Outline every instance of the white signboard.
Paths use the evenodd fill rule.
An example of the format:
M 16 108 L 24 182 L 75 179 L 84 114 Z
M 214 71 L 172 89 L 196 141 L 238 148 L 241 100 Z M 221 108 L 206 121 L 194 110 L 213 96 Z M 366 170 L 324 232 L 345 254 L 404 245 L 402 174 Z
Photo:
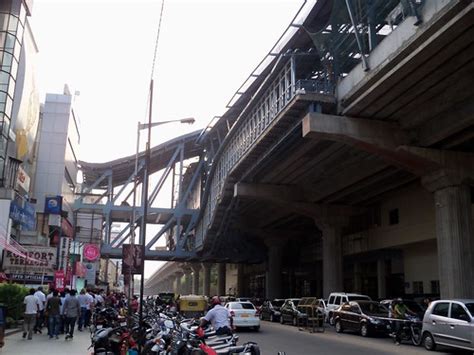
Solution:
M 35 246 L 30 246 L 24 245 L 23 247 L 27 250 L 28 256 L 35 260 L 27 260 L 6 250 L 4 252 L 3 267 L 5 273 L 22 273 L 20 274 L 29 273 L 53 273 L 56 262 L 57 254 L 57 249 L 53 247 Z
M 29 192 L 30 184 L 30 178 L 28 175 L 21 166 L 18 167 L 17 178 L 17 185 L 23 189 L 24 191 L 28 193 Z

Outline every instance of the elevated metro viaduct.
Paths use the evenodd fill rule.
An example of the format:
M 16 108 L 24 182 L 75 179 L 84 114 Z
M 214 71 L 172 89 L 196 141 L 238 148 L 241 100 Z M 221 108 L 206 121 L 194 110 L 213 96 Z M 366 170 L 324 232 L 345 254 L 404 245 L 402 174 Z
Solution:
M 208 290 L 209 263 L 217 263 L 218 294 L 233 288 L 241 295 L 271 298 L 308 295 L 327 296 L 332 291 L 353 291 L 366 293 L 376 298 L 403 295 L 439 294 L 443 297 L 474 297 L 474 248 L 472 202 L 474 122 L 472 80 L 474 68 L 474 2 L 461 0 L 413 1 L 359 1 L 321 0 L 316 2 L 305 2 L 284 34 L 231 100 L 228 110 L 199 134 L 187 136 L 186 147 L 181 150 L 181 167 L 185 158 L 198 157 L 178 178 L 180 194 L 169 211 L 156 211 L 145 219 L 165 225 L 159 235 L 147 237 L 147 259 L 178 261 L 186 264 L 166 265 L 149 279 L 146 286 L 149 293 L 172 289 L 188 292 L 190 275 L 195 279 L 192 291 Z M 108 201 L 100 206 L 109 224 L 116 215 L 111 193 L 126 180 L 126 173 L 120 181 L 96 186 L 109 191 Z M 117 161 L 99 166 L 82 163 L 86 181 L 91 183 L 108 170 L 115 169 Z M 119 240 L 112 240 L 106 232 L 102 249 L 105 256 L 120 257 L 120 244 L 129 237 L 124 232 Z M 226 264 L 239 263 L 235 285 L 225 284 Z M 167 237 L 167 250 L 157 250 L 152 248 L 161 236 Z M 162 159 L 153 171 L 176 166 Z M 155 151 L 159 155 L 171 144 L 164 144 Z M 204 281 L 199 289 L 199 274 Z M 87 208 L 78 204 L 77 211 Z

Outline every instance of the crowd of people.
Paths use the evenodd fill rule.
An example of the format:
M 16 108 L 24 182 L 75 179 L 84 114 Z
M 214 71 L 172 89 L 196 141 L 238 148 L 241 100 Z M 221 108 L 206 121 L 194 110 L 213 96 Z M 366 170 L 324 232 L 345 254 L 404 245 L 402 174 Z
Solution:
M 77 330 L 81 331 L 90 325 L 93 309 L 105 306 L 113 307 L 124 312 L 128 305 L 127 299 L 123 293 L 113 292 L 109 292 L 106 294 L 104 290 L 98 289 L 82 289 L 78 294 L 76 290 L 67 288 L 60 292 L 52 288 L 46 295 L 42 287 L 38 287 L 37 289 L 31 288 L 28 295 L 24 299 L 25 310 L 23 328 L 23 338 L 32 339 L 34 334 L 42 334 L 45 326 L 47 327 L 47 333 L 50 339 L 59 339 L 59 336 L 64 334 L 66 340 L 72 340 L 74 335 L 74 331 L 77 321 Z M 138 309 L 138 304 L 135 299 L 131 304 L 132 308 Z

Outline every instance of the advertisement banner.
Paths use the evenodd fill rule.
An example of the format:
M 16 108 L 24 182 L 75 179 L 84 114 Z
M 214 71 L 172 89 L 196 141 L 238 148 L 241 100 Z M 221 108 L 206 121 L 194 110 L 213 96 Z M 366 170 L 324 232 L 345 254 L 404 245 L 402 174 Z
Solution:
M 27 250 L 27 255 L 34 260 L 25 260 L 24 258 L 14 254 L 10 251 L 4 251 L 3 266 L 5 273 L 20 274 L 30 273 L 33 274 L 37 273 L 38 274 L 44 273 L 52 275 L 56 266 L 57 248 L 51 247 L 37 246 L 23 245 L 23 248 Z
M 85 277 L 86 273 L 86 269 L 83 263 L 79 261 L 78 260 L 75 264 L 75 275 L 79 277 Z
M 130 273 L 133 274 L 141 274 L 144 266 L 144 246 L 141 245 L 123 244 L 122 251 L 123 262 L 122 265 L 122 274 L 126 275 Z
M 61 270 L 66 271 L 67 269 L 69 258 L 69 253 L 71 242 L 71 238 L 67 237 L 62 237 L 60 238 L 59 251 L 58 266 L 58 270 Z
M 12 200 L 10 206 L 10 218 L 15 222 L 20 224 L 22 230 L 29 231 L 33 231 L 36 229 L 36 225 L 35 221 L 36 214 L 35 209 L 32 204 L 18 200 Z
M 60 215 L 62 210 L 62 196 L 58 195 L 59 196 L 51 196 L 45 197 L 45 202 L 44 213 L 49 214 L 53 214 Z
M 96 279 L 96 270 L 97 268 L 95 263 L 85 263 L 86 272 L 85 279 L 87 281 L 87 285 L 95 285 Z
M 53 275 L 33 274 L 8 273 L 6 274 L 10 281 L 14 282 L 32 284 L 47 284 L 53 282 L 54 277 Z
M 91 261 L 96 261 L 100 256 L 100 250 L 98 245 L 94 244 L 86 244 L 83 249 L 83 255 L 86 260 Z
M 55 289 L 61 292 L 64 291 L 65 285 L 65 274 L 63 270 L 59 270 L 54 273 L 54 284 Z
M 26 193 L 29 193 L 30 183 L 30 178 L 28 175 L 21 166 L 18 167 L 17 178 L 17 186 L 21 187 Z

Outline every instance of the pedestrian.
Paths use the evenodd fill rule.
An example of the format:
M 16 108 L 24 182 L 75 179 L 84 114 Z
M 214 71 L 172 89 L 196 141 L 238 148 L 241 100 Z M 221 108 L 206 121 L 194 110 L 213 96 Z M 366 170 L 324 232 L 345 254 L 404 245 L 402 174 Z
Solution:
M 49 336 L 51 340 L 54 336 L 57 340 L 59 333 L 60 313 L 61 300 L 57 290 L 54 289 L 52 297 L 47 300 L 46 309 L 48 314 Z
M 132 300 L 130 304 L 130 307 L 133 313 L 134 313 L 138 312 L 139 305 L 138 301 L 138 297 L 135 295 L 134 295 Z
M 44 324 L 44 312 L 46 301 L 46 297 L 41 286 L 40 286 L 34 294 L 34 296 L 38 298 L 39 302 L 39 313 L 37 318 L 36 319 L 36 323 L 34 331 L 35 333 L 39 332 L 41 335 L 42 331 L 42 328 Z
M 48 312 L 46 308 L 45 307 L 44 314 L 44 323 L 46 324 L 47 328 L 47 335 L 51 337 L 52 335 L 53 337 L 53 331 L 52 333 L 51 329 Z M 54 288 L 50 285 L 49 289 L 49 293 L 46 296 L 46 306 L 47 304 L 49 299 L 53 297 Z
M 61 303 L 60 310 L 60 317 L 59 334 L 64 334 L 65 321 L 64 310 L 64 306 L 67 295 L 68 292 L 69 294 L 69 290 L 66 288 L 64 292 L 63 290 L 60 294 Z M 67 293 L 66 294 L 66 289 L 67 291 Z
M 35 325 L 36 319 L 39 314 L 40 308 L 40 303 L 39 299 L 35 295 L 35 288 L 30 288 L 29 295 L 25 296 L 24 301 L 25 307 L 23 329 L 23 339 L 28 335 L 28 340 L 32 339 L 33 332 Z
M 66 340 L 73 339 L 75 323 L 78 318 L 81 314 L 81 309 L 79 301 L 76 295 L 76 290 L 72 289 L 70 293 L 69 297 L 66 298 L 64 306 L 65 326 Z
M 85 289 L 81 289 L 79 296 L 77 296 L 77 298 L 79 302 L 81 311 L 80 312 L 78 323 L 78 330 L 82 332 L 82 329 L 85 324 L 86 315 L 88 299 Z

